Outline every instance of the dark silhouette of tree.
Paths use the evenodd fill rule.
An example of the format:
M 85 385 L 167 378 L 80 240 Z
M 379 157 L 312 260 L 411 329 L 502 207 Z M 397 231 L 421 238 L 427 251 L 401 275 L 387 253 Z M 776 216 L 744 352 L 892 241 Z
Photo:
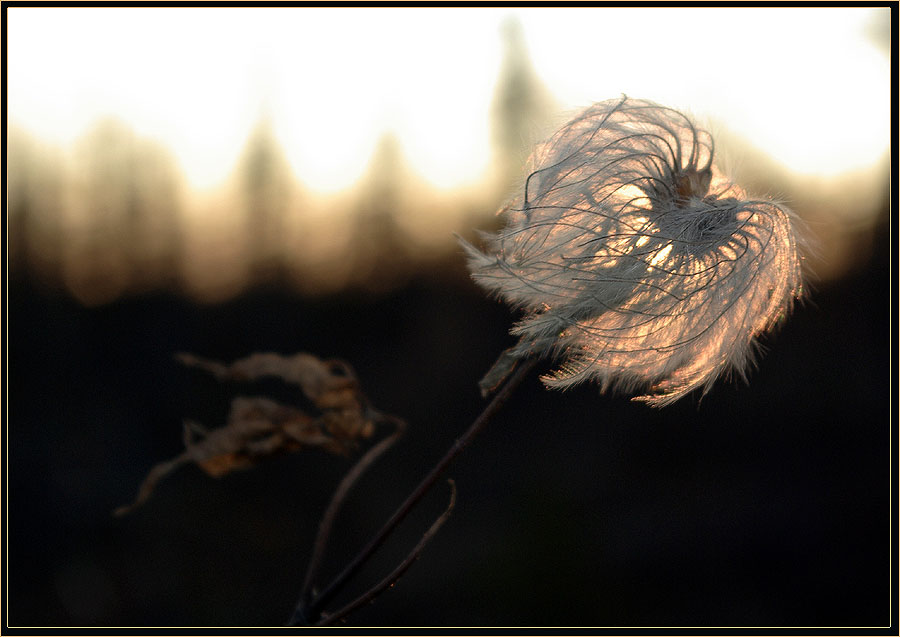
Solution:
M 527 48 L 521 24 L 518 19 L 510 17 L 503 25 L 502 30 L 505 52 L 491 108 L 492 130 L 498 185 L 505 195 L 507 190 L 522 177 L 523 168 L 530 149 L 541 137 L 558 108 L 555 101 L 534 70 Z
M 263 118 L 250 136 L 238 165 L 237 174 L 241 211 L 244 221 L 250 261 L 250 273 L 253 280 L 264 281 L 281 278 L 284 273 L 284 251 L 289 248 L 284 243 L 286 220 L 293 199 L 296 193 L 296 184 L 284 152 L 276 139 L 268 118 Z
M 21 130 L 12 128 L 8 136 L 8 208 L 7 212 L 8 250 L 8 264 L 12 276 L 34 278 L 44 285 L 57 285 L 60 277 L 60 256 L 62 241 L 62 215 L 65 173 L 62 156 L 57 150 L 43 145 Z
M 408 197 L 414 179 L 403 155 L 399 142 L 393 134 L 389 133 L 382 137 L 373 153 L 368 171 L 357 188 L 357 198 L 352 217 L 354 229 L 350 252 L 356 262 L 353 276 L 375 286 L 387 283 L 400 272 L 406 269 L 410 257 L 405 235 L 395 219 L 409 206 Z
M 181 249 L 182 186 L 176 162 L 158 142 L 137 137 L 129 127 L 116 120 L 108 119 L 97 124 L 76 145 L 71 166 L 69 199 L 66 207 L 65 278 L 71 290 L 83 301 L 90 303 L 108 301 L 127 289 L 150 289 L 172 279 Z

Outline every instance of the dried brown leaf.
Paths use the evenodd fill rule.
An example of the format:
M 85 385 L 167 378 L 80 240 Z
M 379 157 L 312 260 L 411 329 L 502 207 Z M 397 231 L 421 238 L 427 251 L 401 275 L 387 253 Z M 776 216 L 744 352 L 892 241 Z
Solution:
M 285 405 L 265 397 L 237 397 L 232 402 L 225 427 L 209 430 L 191 420 L 184 423 L 184 452 L 172 460 L 160 463 L 153 467 L 143 482 L 134 503 L 115 510 L 114 515 L 124 515 L 147 500 L 160 480 L 184 463 L 193 462 L 210 476 L 219 477 L 234 470 L 251 467 L 264 458 L 309 447 L 318 447 L 335 454 L 346 454 L 353 450 L 361 439 L 369 438 L 374 431 L 374 421 L 377 415 L 361 392 L 352 368 L 344 362 L 336 360 L 321 360 L 310 354 L 302 353 L 287 357 L 271 353 L 257 353 L 228 365 L 188 354 L 179 354 L 178 358 L 183 364 L 205 370 L 220 380 L 252 381 L 265 377 L 276 377 L 300 387 L 303 393 L 321 413 L 309 414 L 294 406 Z

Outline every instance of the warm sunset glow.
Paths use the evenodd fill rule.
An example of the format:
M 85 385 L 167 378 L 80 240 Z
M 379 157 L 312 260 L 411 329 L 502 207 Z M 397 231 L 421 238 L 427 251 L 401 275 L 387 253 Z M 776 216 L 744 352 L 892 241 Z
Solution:
M 866 26 L 886 9 L 595 8 L 579 9 L 79 8 L 13 8 L 8 9 L 9 121 L 49 141 L 70 143 L 98 118 L 112 115 L 171 148 L 194 187 L 207 188 L 221 184 L 229 175 L 251 130 L 261 117 L 268 117 L 298 179 L 314 191 L 331 192 L 346 188 L 362 175 L 376 143 L 385 132 L 394 132 L 413 170 L 438 187 L 448 188 L 475 181 L 490 167 L 489 107 L 503 53 L 499 26 L 512 14 L 521 20 L 529 53 L 539 75 L 565 108 L 625 93 L 680 107 L 728 127 L 797 172 L 830 175 L 869 165 L 886 152 L 888 141 L 888 58 L 867 40 Z
M 814 10 L 803 8 L 653 8 L 565 11 L 542 9 L 520 13 L 536 69 L 564 103 L 583 105 L 622 93 L 652 100 L 686 110 L 701 119 L 728 128 L 798 173 L 829 176 L 872 165 L 888 150 L 890 106 L 889 58 L 871 40 L 868 32 L 876 22 L 890 19 L 888 9 L 831 8 Z
M 226 180 L 248 135 L 260 117 L 269 118 L 298 178 L 313 190 L 328 192 L 346 188 L 361 176 L 378 139 L 386 132 L 395 133 L 415 170 L 440 187 L 451 187 L 475 180 L 488 168 L 490 145 L 487 114 L 501 55 L 498 29 L 503 13 L 483 10 L 479 21 L 466 12 L 425 10 L 227 9 L 10 9 L 10 110 L 13 122 L 46 138 L 66 143 L 73 141 L 99 117 L 114 116 L 172 148 L 194 186 L 208 188 Z
M 652 271 L 656 267 L 658 267 L 665 263 L 668 256 L 673 248 L 673 244 L 670 243 L 655 253 L 653 257 L 648 260 L 648 264 L 653 267 L 647 267 L 648 271 Z M 646 237 L 640 237 L 638 240 L 646 239 Z M 640 245 L 637 241 L 634 245 Z
M 453 233 L 465 235 L 518 188 L 528 151 L 584 106 L 626 94 L 680 109 L 717 137 L 716 162 L 755 196 L 780 196 L 808 223 L 814 244 L 823 246 L 814 268 L 824 278 L 837 275 L 863 253 L 855 246 L 861 228 L 870 228 L 882 204 L 889 143 L 890 11 L 885 8 L 523 8 L 152 7 L 21 6 L 7 8 L 7 41 L 9 223 L 14 267 L 41 273 L 89 305 L 106 303 L 134 291 L 170 286 L 207 301 L 231 298 L 265 281 L 280 281 L 306 293 L 338 290 L 352 282 L 392 286 L 418 261 L 443 259 L 455 249 Z M 611 259 L 630 253 L 648 263 L 664 248 L 655 240 L 662 229 L 647 221 L 649 194 L 630 183 L 618 193 L 632 218 L 621 221 L 638 238 L 585 246 L 592 265 L 615 275 Z M 592 208 L 606 193 L 584 192 L 580 204 Z

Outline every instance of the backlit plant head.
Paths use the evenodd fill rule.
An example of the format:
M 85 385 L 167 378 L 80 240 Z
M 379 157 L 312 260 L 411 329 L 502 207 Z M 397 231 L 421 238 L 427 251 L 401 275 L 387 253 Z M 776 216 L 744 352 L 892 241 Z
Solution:
M 641 394 L 635 398 L 660 407 L 701 386 L 705 393 L 721 373 L 731 369 L 743 376 L 753 359 L 755 337 L 783 317 L 801 292 L 801 272 L 791 211 L 773 200 L 751 198 L 716 169 L 712 137 L 679 112 L 647 101 L 624 97 L 592 105 L 570 121 L 532 153 L 530 173 L 520 193 L 503 208 L 507 227 L 489 238 L 484 252 L 463 241 L 474 280 L 526 314 L 510 331 L 521 339 L 506 355 L 518 358 L 549 355 L 561 360 L 557 370 L 542 378 L 547 387 L 565 388 L 592 378 L 603 388 Z

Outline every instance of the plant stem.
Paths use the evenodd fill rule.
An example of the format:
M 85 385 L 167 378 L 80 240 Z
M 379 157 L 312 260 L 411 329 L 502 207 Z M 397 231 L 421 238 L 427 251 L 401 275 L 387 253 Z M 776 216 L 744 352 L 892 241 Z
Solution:
M 453 480 L 448 480 L 451 487 L 451 493 L 449 505 L 441 515 L 435 520 L 409 555 L 386 577 L 368 591 L 340 610 L 323 618 L 317 625 L 322 626 L 330 626 L 338 622 L 357 609 L 369 603 L 388 588 L 392 587 L 412 565 L 418 558 L 424 548 L 449 517 L 455 505 L 456 497 L 456 489 Z
M 404 432 L 406 427 L 405 422 L 400 419 L 389 416 L 382 416 L 382 418 L 391 422 L 395 428 L 393 433 L 369 449 L 366 453 L 343 479 L 336 490 L 328 507 L 322 518 L 314 546 L 314 549 L 300 595 L 301 604 L 306 603 L 326 548 L 333 523 L 343 502 L 351 488 L 365 471 L 388 449 L 395 443 Z
M 494 397 L 463 435 L 457 439 L 441 460 L 432 469 L 379 531 L 335 579 L 332 583 L 306 607 L 301 599 L 290 621 L 290 625 L 315 624 L 319 620 L 322 610 L 367 561 L 371 556 L 384 542 L 394 529 L 430 489 L 452 462 L 470 443 L 502 406 L 531 369 L 537 363 L 536 359 L 521 361 L 515 371 L 497 392 Z

